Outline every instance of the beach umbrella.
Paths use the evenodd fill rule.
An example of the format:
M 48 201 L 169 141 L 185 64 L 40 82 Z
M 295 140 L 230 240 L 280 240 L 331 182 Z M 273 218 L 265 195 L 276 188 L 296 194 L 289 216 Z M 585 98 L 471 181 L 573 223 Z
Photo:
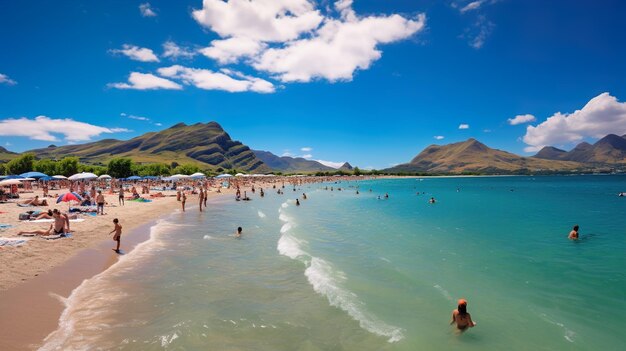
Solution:
M 55 178 L 50 176 L 46 176 L 46 177 L 39 178 L 40 181 L 48 181 L 55 180 Z
M 78 173 L 73 175 L 68 178 L 70 180 L 82 180 L 93 179 L 98 178 L 98 176 L 92 173 L 88 172 L 81 172 L 83 173 Z
M 9 175 L 4 179 L 23 179 L 26 178 L 19 175 Z
M 143 179 L 150 180 L 155 180 L 159 178 L 160 177 L 154 176 L 144 176 Z
M 188 178 L 191 176 L 180 174 L 175 174 L 177 175 L 172 175 L 170 178 L 170 179 L 175 180 L 183 179 Z
M 57 179 L 66 179 L 68 178 L 62 175 L 55 175 L 53 176 L 52 177 L 52 178 Z
M 243 173 L 238 173 L 234 176 L 238 177 L 245 176 Z
M 40 172 L 30 171 L 32 172 L 27 172 L 20 175 L 21 176 L 27 178 L 33 178 L 37 179 L 41 178 L 48 177 L 48 175 Z
M 73 201 L 77 201 L 79 202 L 83 200 L 83 199 L 78 193 L 74 192 L 69 192 L 64 194 L 63 194 L 58 197 L 56 203 Z
M 141 180 L 142 178 L 138 176 L 132 176 L 125 179 L 131 181 L 137 180 Z
M 7 179 L 0 181 L 0 186 L 5 186 L 16 185 L 21 184 L 21 180 L 17 179 Z
M 196 178 L 197 179 L 202 178 L 206 178 L 206 175 L 200 172 L 197 172 L 189 176 L 192 178 Z
M 22 181 L 33 181 L 37 179 L 34 178 L 25 178 L 21 179 L 18 180 Z
M 219 179 L 223 178 L 227 178 L 234 177 L 230 174 L 226 174 L 228 173 L 224 174 L 221 174 L 215 177 L 215 178 L 219 178 Z
M 109 179 L 113 178 L 111 176 L 107 174 L 104 174 L 100 176 L 99 175 L 98 179 Z

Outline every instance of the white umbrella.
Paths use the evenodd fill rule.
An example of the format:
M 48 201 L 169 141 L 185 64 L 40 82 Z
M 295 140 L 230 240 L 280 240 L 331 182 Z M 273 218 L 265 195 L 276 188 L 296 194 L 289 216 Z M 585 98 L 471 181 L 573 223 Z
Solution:
M 234 177 L 230 174 L 221 174 L 215 177 L 216 178 L 225 178 Z
M 5 186 L 16 185 L 21 184 L 21 180 L 23 179 L 8 179 L 0 181 L 0 186 Z
M 22 181 L 34 181 L 37 179 L 31 178 L 22 178 L 18 180 Z
M 107 174 L 104 174 L 100 176 L 99 175 L 98 179 L 109 179 L 113 178 L 111 176 Z
M 200 172 L 197 172 L 189 176 L 192 178 L 205 178 L 206 176 L 206 175 Z
M 191 177 L 190 176 L 181 174 L 177 174 L 175 175 L 171 175 L 173 176 L 169 177 L 170 179 L 175 180 L 187 178 Z
M 243 173 L 238 173 L 234 176 L 238 177 L 245 176 Z
M 66 179 L 68 178 L 62 175 L 54 175 L 56 176 L 52 176 L 52 178 L 57 179 Z
M 81 173 L 75 174 L 69 177 L 68 179 L 71 180 L 82 180 L 93 179 L 98 178 L 98 176 L 92 173 L 88 172 L 83 172 Z

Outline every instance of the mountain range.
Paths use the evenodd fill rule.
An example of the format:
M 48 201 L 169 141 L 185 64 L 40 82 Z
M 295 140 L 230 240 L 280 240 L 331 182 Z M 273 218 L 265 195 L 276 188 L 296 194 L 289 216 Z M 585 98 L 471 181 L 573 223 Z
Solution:
M 283 172 L 307 172 L 330 171 L 336 171 L 336 169 L 331 167 L 326 166 L 317 161 L 304 159 L 300 157 L 278 156 L 268 151 L 253 150 L 254 155 L 269 167 L 275 170 Z
M 591 164 L 626 164 L 626 135 L 620 136 L 613 134 L 609 134 L 592 144 L 583 141 L 569 152 L 550 146 L 545 147 L 532 157 L 540 159 L 555 160 L 572 161 Z
M 96 164 L 106 164 L 112 157 L 127 157 L 138 163 L 150 163 L 159 162 L 169 164 L 174 161 L 179 164 L 190 163 L 195 164 L 203 168 L 212 168 L 235 169 L 259 173 L 271 172 L 270 168 L 257 158 L 250 148 L 238 141 L 233 140 L 217 122 L 210 122 L 205 124 L 201 123 L 190 125 L 180 123 L 158 132 L 150 132 L 126 141 L 111 139 L 106 139 L 95 142 L 78 145 L 70 145 L 57 147 L 53 145 L 46 148 L 31 150 L 39 158 L 59 159 L 65 156 L 78 156 L 82 162 Z

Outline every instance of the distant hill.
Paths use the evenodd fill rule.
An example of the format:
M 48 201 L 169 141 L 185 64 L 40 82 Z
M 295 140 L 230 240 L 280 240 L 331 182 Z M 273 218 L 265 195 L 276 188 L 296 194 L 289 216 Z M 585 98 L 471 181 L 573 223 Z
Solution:
M 168 164 L 174 161 L 179 164 L 192 163 L 202 168 L 214 168 L 235 169 L 260 173 L 270 171 L 269 167 L 256 157 L 250 148 L 238 141 L 233 141 L 218 123 L 213 122 L 190 125 L 180 123 L 159 132 L 150 132 L 126 141 L 111 139 L 106 139 L 95 142 L 78 145 L 71 145 L 56 147 L 52 145 L 46 148 L 31 150 L 39 158 L 59 159 L 65 156 L 78 156 L 82 162 L 96 164 L 100 163 L 104 164 L 114 157 L 127 157 L 136 162 L 145 163 L 161 162 Z
M 353 167 L 349 164 L 351 163 L 345 162 L 339 169 L 339 170 L 344 171 L 352 171 L 353 169 Z
M 253 152 L 257 158 L 264 162 L 267 166 L 274 170 L 282 172 L 307 172 L 330 171 L 335 171 L 335 169 L 324 165 L 316 161 L 297 157 L 296 158 L 285 156 L 280 157 L 268 151 L 253 150 Z
M 12 152 L 1 146 L 0 147 L 0 162 L 7 162 L 19 154 Z
M 579 143 L 575 148 L 568 152 L 561 150 L 563 152 L 552 152 L 553 149 L 558 150 L 552 147 L 544 147 L 540 152 L 533 156 L 534 158 L 552 160 L 559 160 L 572 161 L 593 164 L 603 164 L 607 165 L 626 164 L 626 135 L 620 136 L 613 134 L 609 134 L 592 145 L 586 142 Z
M 460 174 L 466 172 L 471 172 L 489 174 L 502 174 L 568 170 L 583 168 L 581 164 L 573 162 L 545 160 L 536 158 L 523 157 L 507 152 L 491 148 L 472 138 L 466 141 L 445 145 L 430 145 L 408 163 L 399 165 L 386 170 L 386 172 L 401 173 L 415 173 L 419 172 Z

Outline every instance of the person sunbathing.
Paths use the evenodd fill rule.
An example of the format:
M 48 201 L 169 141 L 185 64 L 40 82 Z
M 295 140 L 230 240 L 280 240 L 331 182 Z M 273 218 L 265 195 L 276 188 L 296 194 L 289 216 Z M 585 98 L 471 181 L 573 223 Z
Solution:
M 49 209 L 47 212 L 43 212 L 39 214 L 34 217 L 31 217 L 31 220 L 48 219 L 53 219 L 53 214 L 52 210 Z
M 50 235 L 50 234 L 53 229 L 53 224 L 51 224 L 48 230 L 40 230 L 26 231 L 22 231 L 18 232 L 17 236 L 28 236 L 29 234 L 32 235 L 40 235 L 45 236 Z

